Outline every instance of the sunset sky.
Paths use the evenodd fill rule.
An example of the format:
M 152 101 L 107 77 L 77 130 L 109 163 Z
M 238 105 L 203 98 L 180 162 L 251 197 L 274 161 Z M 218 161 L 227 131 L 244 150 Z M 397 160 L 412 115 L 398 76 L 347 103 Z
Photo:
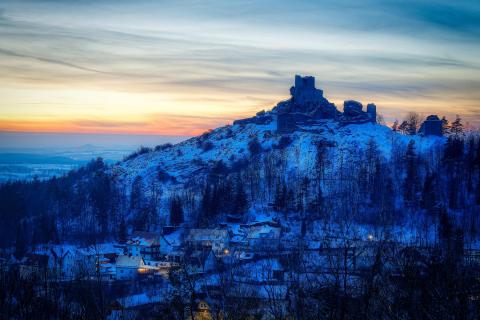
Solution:
M 376 0 L 304 1 L 129 1 L 123 0 L 101 1 L 85 0 L 19 1 L 1 0 L 0 5 L 0 131 L 157 134 L 170 135 L 193 135 L 274 106 L 276 102 L 286 99 L 295 74 L 314 75 L 325 94 L 341 111 L 343 99 L 355 99 L 365 103 L 374 102 L 386 121 L 400 119 L 410 110 L 424 115 L 437 114 L 453 118 L 457 114 L 472 125 L 480 126 L 480 1 L 380 1 Z

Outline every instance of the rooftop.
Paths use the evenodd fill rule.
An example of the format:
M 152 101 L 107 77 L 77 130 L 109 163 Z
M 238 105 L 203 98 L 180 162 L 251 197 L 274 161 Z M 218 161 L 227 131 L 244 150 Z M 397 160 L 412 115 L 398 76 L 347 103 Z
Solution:
M 227 230 L 223 229 L 191 229 L 188 235 L 187 240 L 191 241 L 216 240 L 223 240 L 227 239 L 229 235 Z
M 138 256 L 135 256 L 119 255 L 116 261 L 116 266 L 119 267 L 128 267 L 137 268 L 143 265 L 143 258 Z

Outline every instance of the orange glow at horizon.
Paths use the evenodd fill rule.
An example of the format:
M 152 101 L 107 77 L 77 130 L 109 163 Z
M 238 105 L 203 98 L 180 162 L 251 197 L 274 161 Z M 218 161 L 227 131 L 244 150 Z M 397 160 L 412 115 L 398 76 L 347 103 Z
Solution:
M 207 130 L 230 124 L 236 119 L 247 117 L 260 110 L 260 105 L 264 103 L 262 98 L 250 97 L 246 98 L 234 93 L 229 95 L 220 92 L 216 94 L 212 92 L 209 97 L 194 92 L 188 95 L 177 92 L 172 92 L 168 95 L 157 93 L 120 92 L 109 90 L 99 91 L 94 89 L 72 90 L 60 88 L 56 90 L 51 89 L 41 90 L 36 89 L 8 90 L 4 88 L 0 90 L 3 97 L 5 107 L 0 110 L 0 131 L 17 132 L 85 133 L 110 134 L 137 134 L 183 136 L 191 136 L 201 134 Z M 23 113 L 18 112 L 19 108 L 23 109 Z M 266 101 L 274 99 L 270 97 Z
M 191 101 L 185 103 L 178 99 L 170 98 L 167 103 L 172 106 L 170 113 L 164 112 L 154 112 L 156 108 L 164 111 L 170 108 L 160 108 L 147 93 L 144 97 L 136 93 L 132 95 L 122 94 L 118 96 L 112 95 L 107 99 L 99 99 L 93 107 L 85 103 L 86 107 L 73 105 L 69 107 L 70 98 L 57 110 L 53 109 L 58 115 L 43 111 L 45 107 L 40 108 L 40 113 L 37 108 L 32 108 L 30 112 L 23 117 L 8 111 L 0 112 L 0 131 L 11 132 L 68 133 L 111 134 L 154 135 L 183 136 L 193 136 L 201 134 L 207 130 L 230 124 L 235 120 L 253 116 L 255 112 L 263 109 L 268 110 L 275 104 L 270 102 L 275 100 L 279 101 L 285 98 L 281 96 L 275 97 L 270 96 L 252 98 L 244 102 L 234 95 L 229 102 L 225 96 L 225 101 L 219 102 L 212 102 L 199 99 L 198 104 Z M 442 101 L 422 99 L 411 101 L 404 99 L 390 99 L 380 96 L 378 100 L 367 97 L 357 96 L 356 98 L 363 102 L 373 102 L 377 104 L 379 114 L 385 115 L 387 125 L 393 123 L 394 119 L 403 119 L 397 114 L 405 114 L 410 110 L 419 113 L 423 118 L 434 111 L 440 115 L 446 115 L 451 118 L 457 113 L 461 114 L 463 110 L 453 109 L 447 100 Z M 338 109 L 342 111 L 342 101 L 337 93 L 330 100 L 335 103 Z M 105 101 L 109 101 L 105 107 L 96 106 Z M 209 114 L 201 113 L 202 109 L 211 110 Z M 85 102 L 92 98 L 84 98 L 78 100 Z M 229 107 L 222 109 L 222 103 Z M 236 105 L 236 99 L 242 102 Z M 196 104 L 201 107 L 191 107 Z M 330 98 L 327 90 L 326 97 Z M 136 107 L 139 103 L 143 107 Z
M 184 125 L 179 127 L 156 123 L 130 124 L 116 124 L 113 122 L 108 122 L 115 125 L 101 125 L 101 122 L 95 125 L 84 126 L 80 125 L 74 121 L 68 120 L 60 121 L 62 120 L 20 120 L 16 121 L 10 120 L 0 120 L 0 132 L 26 132 L 49 133 L 73 133 L 96 134 L 121 134 L 144 135 L 188 136 L 194 136 L 202 134 L 207 130 L 233 123 L 227 120 L 223 121 L 218 121 L 219 124 L 211 123 L 211 126 L 189 127 Z M 174 119 L 170 118 L 167 120 L 175 122 L 182 121 L 184 119 Z
M 74 114 L 66 114 L 62 116 L 14 117 L 0 117 L 0 131 L 7 132 L 69 133 L 102 134 L 162 135 L 173 136 L 194 136 L 202 134 L 207 130 L 231 124 L 234 120 L 253 116 L 255 112 L 264 109 L 269 110 L 271 106 L 264 108 L 248 108 L 247 112 L 224 113 L 217 116 L 211 115 L 204 116 L 192 111 L 192 115 L 163 113 L 141 114 L 136 115 L 118 111 L 119 115 L 87 116 L 78 117 Z M 441 105 L 437 102 L 422 102 L 420 107 L 416 105 L 412 105 L 410 110 L 417 112 L 423 117 L 430 114 L 433 106 L 440 115 L 448 115 L 451 119 L 457 110 L 452 110 L 448 104 Z M 379 113 L 388 117 L 385 121 L 390 126 L 396 118 L 401 121 L 401 117 L 391 116 L 399 111 L 394 106 L 405 105 L 405 101 L 383 101 L 383 104 L 377 103 Z M 334 101 L 338 109 L 342 109 L 341 101 Z M 407 106 L 401 113 L 406 114 L 409 110 Z M 180 106 L 176 110 L 183 110 Z

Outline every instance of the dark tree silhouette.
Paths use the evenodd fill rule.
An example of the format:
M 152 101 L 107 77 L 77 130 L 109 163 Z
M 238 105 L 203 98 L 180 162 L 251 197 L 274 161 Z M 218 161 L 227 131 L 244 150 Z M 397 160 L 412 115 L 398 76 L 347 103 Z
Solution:
M 404 198 L 407 204 L 412 207 L 416 207 L 417 197 L 417 193 L 419 189 L 418 160 L 415 148 L 415 141 L 411 139 L 408 145 L 405 157 L 406 173 L 404 184 Z
M 243 184 L 240 178 L 238 177 L 236 182 L 235 195 L 233 210 L 233 213 L 237 216 L 241 216 L 245 213 L 248 208 L 248 203 L 247 196 L 244 189 Z
M 451 123 L 450 132 L 453 134 L 458 135 L 463 133 L 463 125 L 460 117 L 457 114 L 455 121 Z
M 179 196 L 175 196 L 171 199 L 170 204 L 170 224 L 174 226 L 178 226 L 184 222 L 184 214 L 181 200 Z

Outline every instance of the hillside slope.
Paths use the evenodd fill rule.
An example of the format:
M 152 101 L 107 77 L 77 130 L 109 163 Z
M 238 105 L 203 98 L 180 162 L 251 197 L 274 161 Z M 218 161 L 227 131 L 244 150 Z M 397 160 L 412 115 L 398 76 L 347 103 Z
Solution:
M 175 145 L 165 145 L 130 158 L 114 166 L 111 171 L 118 184 L 122 186 L 130 196 L 135 180 L 141 179 L 143 192 L 147 195 L 160 190 L 159 211 L 164 221 L 168 221 L 169 201 L 172 196 L 192 191 L 195 199 L 199 202 L 203 189 L 210 183 L 208 179 L 215 170 L 220 170 L 224 179 L 235 175 L 244 177 L 254 170 L 259 178 L 259 186 L 253 189 L 248 186 L 253 206 L 260 207 L 272 201 L 274 197 L 270 171 L 274 171 L 275 181 L 280 179 L 294 188 L 302 177 L 312 178 L 315 174 L 319 153 L 323 152 L 329 164 L 326 168 L 326 173 L 333 177 L 345 167 L 360 161 L 365 161 L 365 151 L 373 145 L 381 161 L 392 161 L 393 152 L 404 153 L 410 141 L 414 140 L 416 152 L 420 154 L 438 153 L 446 140 L 442 137 L 417 135 L 409 136 L 393 131 L 388 127 L 372 121 L 367 112 L 363 112 L 361 104 L 353 101 L 346 101 L 343 114 L 339 111 L 323 97 L 323 91 L 313 88 L 301 89 L 297 83 L 296 95 L 301 94 L 300 98 L 294 96 L 289 100 L 281 102 L 273 110 L 259 113 L 255 117 L 237 121 L 232 125 L 221 127 Z M 296 122 L 285 131 L 285 124 L 281 127 L 279 122 L 287 116 L 292 116 Z M 318 111 L 326 107 L 335 109 L 334 114 L 330 116 Z M 333 188 L 324 184 L 324 193 Z M 321 99 L 317 98 L 321 91 Z M 198 207 L 190 210 L 198 211 Z

